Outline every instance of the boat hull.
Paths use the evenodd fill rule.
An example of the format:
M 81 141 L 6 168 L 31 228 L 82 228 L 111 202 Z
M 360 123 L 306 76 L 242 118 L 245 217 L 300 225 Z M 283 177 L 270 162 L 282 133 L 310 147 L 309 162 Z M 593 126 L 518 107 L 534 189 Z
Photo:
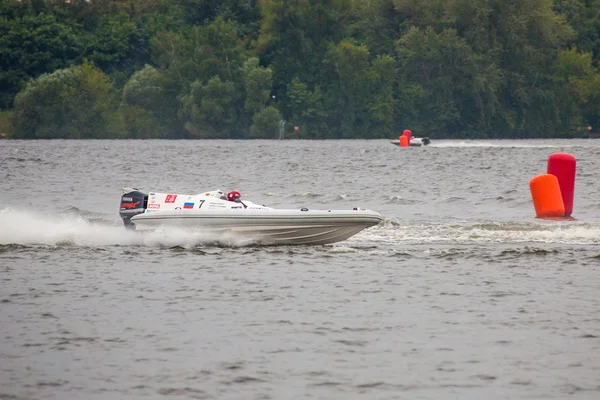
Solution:
M 177 228 L 215 234 L 231 234 L 254 240 L 263 244 L 296 245 L 318 245 L 334 243 L 345 240 L 367 228 L 379 224 L 383 218 L 379 213 L 368 210 L 309 210 L 305 211 L 297 210 L 246 210 L 233 209 L 229 210 L 179 210 L 143 213 L 130 218 L 136 230 L 154 230 L 164 228 Z
M 409 144 L 410 147 L 416 147 L 425 146 L 429 144 L 430 143 L 430 139 L 425 137 L 426 138 L 412 138 Z M 393 140 L 389 142 L 395 145 L 400 146 L 399 140 Z

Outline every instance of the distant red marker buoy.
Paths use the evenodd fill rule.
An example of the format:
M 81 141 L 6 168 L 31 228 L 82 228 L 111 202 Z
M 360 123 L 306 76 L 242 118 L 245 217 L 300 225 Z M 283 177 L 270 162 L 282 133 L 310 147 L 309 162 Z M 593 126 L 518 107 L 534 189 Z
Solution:
M 403 136 L 406 136 L 408 139 L 409 144 L 412 136 L 412 131 L 407 129 L 403 131 Z
M 402 134 L 399 138 L 399 143 L 400 147 L 408 147 L 409 145 L 409 139 L 407 136 L 403 135 Z
M 552 218 L 563 217 L 565 214 L 565 209 L 557 177 L 551 174 L 545 174 L 534 177 L 530 182 L 530 187 L 537 218 Z
M 557 177 L 565 209 L 565 216 L 571 216 L 573 209 L 574 189 L 576 169 L 576 160 L 572 155 L 564 153 L 554 153 L 549 156 L 548 161 L 547 173 Z

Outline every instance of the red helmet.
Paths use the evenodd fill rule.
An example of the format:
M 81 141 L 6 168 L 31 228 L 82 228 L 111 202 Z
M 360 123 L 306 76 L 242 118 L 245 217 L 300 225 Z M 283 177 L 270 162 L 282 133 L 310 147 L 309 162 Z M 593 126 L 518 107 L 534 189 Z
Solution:
M 235 191 L 232 191 L 228 193 L 227 198 L 230 201 L 234 202 L 239 199 L 240 199 L 241 195 L 239 192 Z

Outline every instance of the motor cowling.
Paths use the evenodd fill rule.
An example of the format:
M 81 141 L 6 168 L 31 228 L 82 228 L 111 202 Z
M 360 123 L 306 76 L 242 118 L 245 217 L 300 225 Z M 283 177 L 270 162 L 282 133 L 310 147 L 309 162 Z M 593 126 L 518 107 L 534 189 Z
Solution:
M 123 221 L 125 227 L 134 229 L 135 225 L 131 222 L 131 218 L 136 215 L 144 212 L 147 207 L 148 198 L 147 194 L 137 190 L 136 190 L 125 193 L 121 197 L 119 214 Z

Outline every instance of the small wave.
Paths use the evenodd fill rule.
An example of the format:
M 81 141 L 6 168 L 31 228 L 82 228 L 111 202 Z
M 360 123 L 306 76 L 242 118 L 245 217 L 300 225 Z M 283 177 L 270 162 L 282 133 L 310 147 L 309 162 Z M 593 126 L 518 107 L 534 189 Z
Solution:
M 110 224 L 110 221 L 106 220 L 101 214 L 94 212 L 86 210 L 78 209 L 80 208 L 74 206 L 70 206 L 65 208 L 61 211 L 59 211 L 60 214 L 64 214 L 69 215 L 76 217 L 80 217 L 90 222 L 93 222 Z
M 90 215 L 93 213 L 92 212 L 84 210 L 82 210 L 77 207 L 73 206 L 69 206 L 69 207 L 64 208 L 62 212 L 68 214 L 78 215 L 83 216 Z
M 452 196 L 440 201 L 443 203 L 449 203 L 460 202 L 465 200 L 465 198 L 458 196 Z
M 330 253 L 355 253 L 359 251 L 358 249 L 352 247 L 341 245 L 336 245 L 329 249 L 328 249 Z
M 324 196 L 324 195 L 320 193 L 307 192 L 300 194 L 295 194 L 291 196 L 298 197 L 307 197 L 311 198 L 320 197 Z
M 496 257 L 499 259 L 519 259 L 525 256 L 540 256 L 542 257 L 554 255 L 560 252 L 556 249 L 546 249 L 535 247 L 526 246 L 521 249 L 509 249 L 501 251 Z
M 29 248 L 28 246 L 17 244 L 0 244 L 0 253 L 14 253 L 28 250 Z
M 39 158 L 36 157 L 32 158 L 25 158 L 9 156 L 9 157 L 6 158 L 6 161 L 26 162 L 42 162 L 43 160 Z
M 405 198 L 401 196 L 392 195 L 390 196 L 385 196 L 385 201 L 386 199 L 389 203 L 393 203 L 404 202 L 405 200 Z

